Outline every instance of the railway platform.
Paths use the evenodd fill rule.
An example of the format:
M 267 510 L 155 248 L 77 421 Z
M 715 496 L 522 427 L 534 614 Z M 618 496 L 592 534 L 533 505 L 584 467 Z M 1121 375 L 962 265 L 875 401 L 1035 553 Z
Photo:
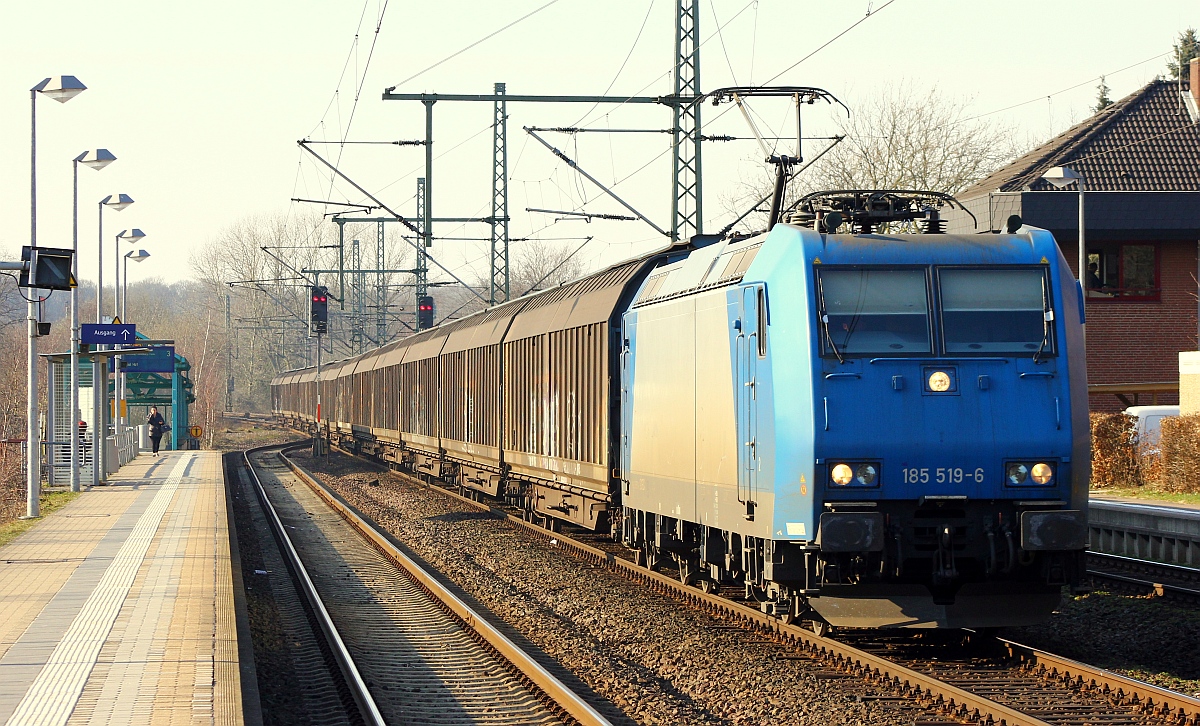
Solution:
M 1089 504 L 1089 538 L 1092 551 L 1189 567 L 1200 567 L 1200 507 L 1188 504 L 1117 497 L 1107 497 L 1102 494 L 1092 493 Z
M 110 485 L 91 488 L 0 551 L 0 724 L 239 724 L 244 720 L 226 502 L 220 452 L 172 451 L 157 457 L 141 456 L 112 477 Z

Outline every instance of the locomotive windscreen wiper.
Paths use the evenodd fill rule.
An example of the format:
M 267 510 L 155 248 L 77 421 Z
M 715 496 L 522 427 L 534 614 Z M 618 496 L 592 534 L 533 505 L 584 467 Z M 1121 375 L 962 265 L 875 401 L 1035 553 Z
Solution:
M 1046 287 L 1046 283 L 1043 277 L 1043 337 L 1033 357 L 1034 364 L 1039 363 L 1041 355 L 1049 341 L 1050 333 L 1050 324 L 1053 319 L 1053 312 L 1051 309 Z
M 845 364 L 844 359 L 832 337 L 830 330 L 829 317 L 825 305 L 823 283 L 819 274 L 817 277 L 817 295 L 819 303 L 819 312 L 823 333 L 829 345 L 840 364 Z

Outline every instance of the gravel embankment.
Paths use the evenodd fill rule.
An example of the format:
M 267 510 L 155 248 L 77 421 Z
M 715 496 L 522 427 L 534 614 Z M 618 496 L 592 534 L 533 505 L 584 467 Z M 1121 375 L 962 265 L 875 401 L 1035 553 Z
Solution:
M 937 717 L 899 701 L 875 701 L 876 688 L 858 679 L 831 672 L 825 665 L 784 646 L 641 588 L 609 571 L 590 566 L 508 525 L 381 471 L 368 471 L 369 464 L 338 453 L 318 462 L 300 453 L 296 462 L 320 475 L 324 482 L 503 621 L 564 666 L 637 724 L 771 724 L 890 725 Z

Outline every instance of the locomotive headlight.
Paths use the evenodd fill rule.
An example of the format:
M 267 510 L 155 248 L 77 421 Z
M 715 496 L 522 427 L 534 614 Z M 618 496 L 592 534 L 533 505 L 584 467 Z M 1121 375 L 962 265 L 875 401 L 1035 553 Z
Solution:
M 1036 463 L 1030 471 L 1030 475 L 1034 482 L 1040 485 L 1044 485 L 1050 482 L 1053 477 L 1053 469 L 1048 463 Z
M 875 482 L 878 472 L 875 466 L 871 464 L 862 464 L 857 467 L 855 474 L 855 479 L 858 485 L 863 486 L 871 486 Z
M 1015 486 L 1021 485 L 1025 483 L 1029 476 L 1029 469 L 1025 464 L 1015 463 L 1009 465 L 1006 472 L 1008 483 Z
M 947 372 L 941 371 L 935 371 L 928 377 L 928 386 L 930 391 L 937 392 L 945 392 L 949 390 L 951 386 L 951 379 Z
M 836 464 L 831 471 L 831 480 L 836 484 L 840 486 L 845 486 L 849 484 L 854 477 L 854 473 L 850 466 L 846 464 Z

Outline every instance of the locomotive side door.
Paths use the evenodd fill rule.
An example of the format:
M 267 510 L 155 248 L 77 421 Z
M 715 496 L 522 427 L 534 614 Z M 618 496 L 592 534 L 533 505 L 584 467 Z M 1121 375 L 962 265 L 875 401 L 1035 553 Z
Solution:
M 636 332 L 636 318 L 630 313 L 624 317 L 621 335 L 620 372 L 621 391 L 620 396 L 620 450 L 619 454 L 622 494 L 629 495 L 629 474 L 631 466 L 631 457 L 630 434 L 633 420 L 632 403 L 632 352 L 631 348 Z
M 745 518 L 753 522 L 756 504 L 759 463 L 757 434 L 757 364 L 759 348 L 759 311 L 761 286 L 751 286 L 740 289 L 739 316 L 739 327 L 736 347 L 737 429 L 739 437 L 738 500 L 745 505 Z

